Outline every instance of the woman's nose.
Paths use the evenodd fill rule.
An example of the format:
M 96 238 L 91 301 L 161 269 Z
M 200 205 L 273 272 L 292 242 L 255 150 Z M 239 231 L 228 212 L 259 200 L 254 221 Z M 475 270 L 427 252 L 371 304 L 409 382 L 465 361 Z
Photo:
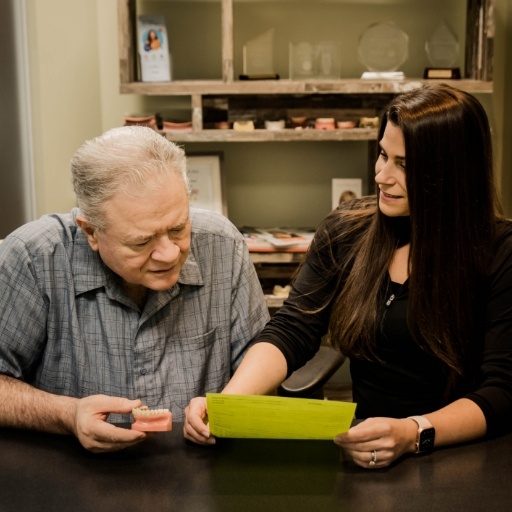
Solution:
M 391 167 L 388 162 L 377 163 L 375 167 L 375 182 L 385 184 L 383 183 L 388 183 L 393 180 L 393 175 Z

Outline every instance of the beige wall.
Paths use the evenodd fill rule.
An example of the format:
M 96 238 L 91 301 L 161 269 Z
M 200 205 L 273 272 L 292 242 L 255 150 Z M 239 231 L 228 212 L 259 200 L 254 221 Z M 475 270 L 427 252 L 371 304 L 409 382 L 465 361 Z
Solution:
M 86 0 L 43 0 L 28 0 L 27 6 L 29 45 L 29 68 L 30 72 L 35 174 L 36 184 L 36 208 L 38 215 L 50 211 L 68 210 L 73 201 L 67 170 L 70 157 L 75 148 L 86 138 L 101 130 L 99 79 L 97 60 L 97 31 L 95 17 L 95 4 Z
M 122 123 L 122 114 L 132 112 L 155 111 L 158 104 L 168 102 L 168 98 L 143 98 L 132 95 L 119 95 L 118 88 L 117 0 L 26 0 L 27 12 L 31 98 L 34 141 L 34 161 L 36 180 L 36 206 L 37 216 L 47 212 L 67 211 L 75 204 L 69 180 L 69 159 L 83 141 Z M 277 193 L 276 202 L 285 197 L 289 205 L 297 196 L 296 209 L 287 211 L 281 223 L 303 224 L 308 221 L 299 217 L 307 208 L 301 194 L 310 202 L 316 213 L 308 213 L 308 219 L 318 220 L 324 213 L 322 204 L 330 199 L 328 187 L 333 170 L 325 170 L 325 183 L 315 196 L 315 183 L 306 181 L 312 175 L 307 168 L 297 175 L 296 165 L 284 156 L 276 162 L 283 167 L 282 186 L 265 189 L 264 184 L 253 181 L 259 169 L 269 169 L 265 157 L 270 151 L 275 152 L 279 146 L 266 148 L 254 144 L 250 149 L 251 171 L 243 175 L 244 147 L 235 145 L 230 152 L 227 164 L 228 176 L 232 184 L 228 192 L 235 223 L 244 224 L 251 220 L 244 217 L 245 212 L 257 212 L 259 203 L 247 204 L 247 192 L 260 188 L 262 194 Z M 500 180 L 508 212 L 512 209 L 512 181 L 509 176 L 512 157 L 511 98 L 504 92 L 510 89 L 512 13 L 508 0 L 495 0 L 497 22 L 495 88 L 494 96 L 483 98 L 491 114 L 496 137 Z M 353 162 L 351 145 L 342 150 L 331 144 L 315 148 L 323 158 L 336 159 L 336 166 L 341 161 Z M 215 149 L 207 146 L 197 145 L 190 150 Z M 313 164 L 311 171 L 318 172 Z
M 50 212 L 66 212 L 75 204 L 69 177 L 69 160 L 76 149 L 87 139 L 97 135 L 106 129 L 120 124 L 120 117 L 125 109 L 130 110 L 137 99 L 129 96 L 121 96 L 118 92 L 117 53 L 117 0 L 26 0 L 29 57 L 36 192 L 36 210 L 37 216 Z

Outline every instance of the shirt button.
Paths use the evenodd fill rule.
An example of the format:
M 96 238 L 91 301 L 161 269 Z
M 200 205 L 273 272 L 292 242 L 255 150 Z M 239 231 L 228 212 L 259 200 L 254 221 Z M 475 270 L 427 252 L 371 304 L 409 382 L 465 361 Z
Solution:
M 147 374 L 147 370 L 145 368 L 141 368 L 143 369 L 140 369 L 140 374 L 144 376 L 145 375 Z

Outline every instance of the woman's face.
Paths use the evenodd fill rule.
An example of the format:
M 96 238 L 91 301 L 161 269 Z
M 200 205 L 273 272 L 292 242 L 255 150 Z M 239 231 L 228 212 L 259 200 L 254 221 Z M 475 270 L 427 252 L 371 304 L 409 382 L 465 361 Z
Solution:
M 380 141 L 380 154 L 375 166 L 375 180 L 379 189 L 378 202 L 381 212 L 385 215 L 391 217 L 405 216 L 409 215 L 409 205 L 406 184 L 405 145 L 402 130 L 388 121 L 382 138 Z

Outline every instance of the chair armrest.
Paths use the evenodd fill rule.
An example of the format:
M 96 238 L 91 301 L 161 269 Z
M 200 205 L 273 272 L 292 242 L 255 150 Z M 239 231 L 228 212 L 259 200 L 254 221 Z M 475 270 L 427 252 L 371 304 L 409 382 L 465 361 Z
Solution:
M 302 367 L 292 373 L 292 375 L 282 383 L 278 390 L 278 395 L 283 396 L 308 398 L 313 397 L 343 364 L 346 358 L 339 351 L 327 346 L 321 346 L 315 356 Z

